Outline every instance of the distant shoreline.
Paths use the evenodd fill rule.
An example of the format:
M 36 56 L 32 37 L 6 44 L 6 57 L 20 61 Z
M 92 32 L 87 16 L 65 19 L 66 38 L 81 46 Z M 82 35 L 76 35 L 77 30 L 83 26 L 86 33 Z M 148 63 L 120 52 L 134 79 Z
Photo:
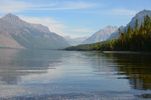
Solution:
M 135 51 L 101 51 L 104 53 L 109 53 L 122 54 L 147 54 L 151 55 L 151 52 L 147 52 Z
M 100 52 L 108 54 L 110 53 L 115 54 L 147 54 L 151 55 L 151 52 L 139 51 L 107 51 L 93 50 L 79 50 L 81 49 L 77 50 L 76 49 L 74 50 L 75 49 L 70 50 L 64 49 L 35 49 L 21 48 L 16 48 L 4 47 L 0 47 L 0 49 L 13 49 L 26 50 L 34 50 L 32 51 L 39 50 L 52 50 L 61 51 L 59 50 L 68 51 L 74 51 L 87 52 Z
M 147 54 L 151 55 L 151 52 L 147 51 L 111 51 L 103 50 L 105 51 L 97 50 L 93 50 L 79 49 L 64 49 L 62 50 L 69 51 L 88 51 L 92 52 L 96 51 L 97 52 L 108 53 L 110 53 L 114 54 L 112 53 L 117 54 Z

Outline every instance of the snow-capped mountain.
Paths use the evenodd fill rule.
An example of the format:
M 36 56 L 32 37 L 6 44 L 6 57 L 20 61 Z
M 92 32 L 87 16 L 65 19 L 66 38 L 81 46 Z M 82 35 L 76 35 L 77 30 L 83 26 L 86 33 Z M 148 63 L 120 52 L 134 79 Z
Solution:
M 83 44 L 89 44 L 103 41 L 107 40 L 113 32 L 117 31 L 118 28 L 114 26 L 109 26 L 105 27 L 104 29 L 102 29 L 95 33 L 83 42 Z
M 69 46 L 65 39 L 61 36 L 57 35 L 56 33 L 50 32 L 48 28 L 47 27 L 40 24 L 34 24 L 28 23 L 19 18 L 19 17 L 12 14 L 8 14 L 6 15 L 0 19 L 0 46 L 3 47 L 7 47 L 18 48 L 22 47 L 26 48 L 43 49 L 56 49 L 63 48 Z

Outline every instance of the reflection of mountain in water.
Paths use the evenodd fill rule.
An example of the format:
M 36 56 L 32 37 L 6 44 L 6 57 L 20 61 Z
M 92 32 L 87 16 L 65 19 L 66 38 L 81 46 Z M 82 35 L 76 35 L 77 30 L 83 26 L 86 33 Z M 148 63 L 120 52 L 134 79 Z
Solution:
M 140 89 L 142 90 L 151 89 L 151 68 L 150 55 L 133 54 L 107 54 L 106 56 L 110 57 L 111 58 L 115 60 L 113 61 L 119 65 L 117 67 L 119 72 L 124 72 L 125 76 L 126 74 L 128 78 L 130 83 L 134 89 Z
M 103 73 L 103 74 L 106 73 L 111 73 L 116 71 L 116 67 L 109 67 L 110 65 L 114 65 L 115 63 L 111 60 L 113 59 L 108 58 L 105 54 L 98 52 L 84 52 L 86 53 L 81 53 L 88 58 L 89 58 L 89 62 L 91 62 L 90 65 L 91 63 L 91 67 L 93 67 L 93 71 L 96 72 L 100 72 L 100 74 Z
M 3 84 L 17 84 L 22 80 L 22 76 L 35 74 L 40 76 L 42 76 L 38 74 L 44 74 L 48 72 L 48 69 L 52 71 L 52 69 L 56 68 L 56 66 L 61 66 L 57 64 L 63 64 L 62 60 L 70 59 L 73 58 L 73 62 L 75 57 L 75 62 L 73 65 L 76 64 L 78 60 L 76 59 L 80 59 L 88 65 L 88 68 L 91 67 L 94 73 L 102 75 L 102 77 L 107 75 L 120 78 L 128 78 L 129 81 L 133 89 L 141 89 L 145 90 L 147 89 L 151 89 L 151 68 L 150 55 L 146 55 L 118 54 L 107 54 L 92 52 L 68 52 L 64 53 L 64 51 L 57 51 L 37 50 L 39 51 L 25 50 L 5 49 L 0 49 L 0 85 Z M 83 57 L 81 58 L 76 58 L 78 57 Z M 67 61 L 66 64 L 68 65 Z
M 39 50 L 35 51 L 29 50 L 25 50 L 7 49 L 0 49 L 0 81 L 0 85 L 1 83 L 10 84 L 16 84 L 19 82 L 21 78 L 20 77 L 25 75 L 34 74 L 46 73 L 48 69 L 55 68 L 56 65 L 62 62 L 60 58 L 62 57 L 62 53 L 58 51 L 54 52 L 56 51 Z

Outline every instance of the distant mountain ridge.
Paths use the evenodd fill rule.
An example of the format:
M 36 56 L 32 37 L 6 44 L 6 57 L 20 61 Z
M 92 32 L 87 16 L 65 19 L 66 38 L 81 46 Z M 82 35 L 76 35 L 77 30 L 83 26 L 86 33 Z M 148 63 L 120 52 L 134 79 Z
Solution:
M 47 27 L 40 24 L 34 24 L 28 23 L 22 20 L 17 16 L 9 13 L 0 19 L 0 47 L 5 47 L 20 48 L 24 48 L 41 49 L 58 49 L 63 48 L 69 46 L 69 45 L 65 39 L 61 36 L 57 35 L 56 33 L 50 32 L 48 28 Z
M 146 52 L 151 52 L 151 10 L 143 10 L 136 14 L 128 24 L 124 27 L 122 26 L 117 30 L 120 30 L 115 32 L 111 35 L 112 37 L 113 38 L 109 38 L 107 41 L 99 42 L 91 44 L 87 44 L 75 46 L 72 46 L 65 49 L 66 50 L 79 50 L 86 51 L 90 50 L 109 51 L 129 51 Z
M 73 46 L 81 44 L 83 44 L 81 43 L 89 37 L 79 37 L 73 38 L 69 37 L 65 37 L 65 38 L 71 46 Z
M 103 41 L 107 40 L 113 32 L 117 31 L 118 28 L 115 26 L 108 26 L 104 28 L 95 33 L 83 42 L 82 44 L 89 44 Z

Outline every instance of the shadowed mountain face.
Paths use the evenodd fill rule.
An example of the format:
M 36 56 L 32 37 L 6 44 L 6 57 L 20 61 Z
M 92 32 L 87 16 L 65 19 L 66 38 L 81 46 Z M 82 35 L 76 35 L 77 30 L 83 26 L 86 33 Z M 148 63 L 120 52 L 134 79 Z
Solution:
M 7 15 L 0 19 L 0 46 L 5 47 L 19 48 L 21 47 L 37 49 L 58 49 L 63 48 L 69 46 L 65 39 L 62 37 L 56 34 L 57 33 L 50 32 L 48 28 L 42 25 L 38 24 L 34 24 L 28 23 L 20 19 L 19 17 L 12 14 L 7 14 Z

